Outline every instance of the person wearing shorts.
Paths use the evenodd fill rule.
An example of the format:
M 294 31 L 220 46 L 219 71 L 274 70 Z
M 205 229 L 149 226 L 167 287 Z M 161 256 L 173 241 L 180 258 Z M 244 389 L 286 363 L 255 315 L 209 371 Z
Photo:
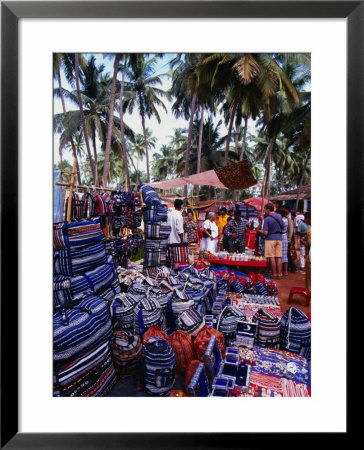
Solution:
M 272 203 L 268 203 L 265 207 L 265 218 L 262 232 L 265 236 L 265 256 L 269 261 L 272 272 L 272 278 L 282 279 L 282 234 L 284 226 L 283 224 L 281 215 L 274 212 L 274 206 Z

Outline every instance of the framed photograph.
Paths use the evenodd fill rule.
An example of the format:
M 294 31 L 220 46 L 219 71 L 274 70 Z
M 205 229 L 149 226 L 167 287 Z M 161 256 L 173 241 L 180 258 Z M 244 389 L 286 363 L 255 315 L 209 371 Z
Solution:
M 350 294 L 359 277 L 360 266 L 354 263 L 354 248 L 361 249 L 360 233 L 354 233 L 354 223 L 361 231 L 363 223 L 363 156 L 364 88 L 364 2 L 335 1 L 137 1 L 24 2 L 1 2 L 1 368 L 1 447 L 17 449 L 26 448 L 179 448 L 237 448 L 269 445 L 278 433 L 300 433 L 306 442 L 313 433 L 339 433 L 336 439 L 348 438 L 346 362 L 347 329 L 337 330 L 337 319 L 346 324 Z M 48 299 L 52 297 L 53 116 L 53 53 L 65 51 L 74 53 L 159 52 L 308 52 L 312 54 L 312 180 L 314 228 L 312 276 L 313 346 L 312 354 L 313 378 L 312 397 L 303 399 L 208 399 L 187 398 L 181 399 L 101 398 L 92 399 L 56 398 L 52 396 L 52 302 Z M 341 380 L 338 386 L 331 375 L 339 354 L 344 370 L 340 371 Z M 339 229 L 331 224 L 337 212 Z

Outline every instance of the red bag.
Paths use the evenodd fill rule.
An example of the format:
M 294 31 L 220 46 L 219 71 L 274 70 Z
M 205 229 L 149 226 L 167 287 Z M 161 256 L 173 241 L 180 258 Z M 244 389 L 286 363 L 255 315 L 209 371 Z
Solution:
M 225 352 L 224 337 L 222 333 L 212 327 L 208 326 L 204 326 L 198 334 L 195 339 L 194 344 L 196 354 L 198 358 L 202 361 L 202 359 L 212 335 L 214 335 L 218 344 L 222 357 L 225 357 Z
M 195 359 L 195 354 L 191 336 L 190 334 L 182 330 L 177 330 L 168 337 L 168 341 L 175 353 L 177 362 L 177 371 L 184 373 L 189 365 L 191 361 Z
M 143 345 L 145 345 L 148 339 L 152 337 L 160 337 L 166 340 L 168 340 L 168 337 L 166 333 L 157 326 L 153 326 L 150 328 L 144 333 L 143 338 Z
M 195 360 L 191 361 L 186 371 L 185 378 L 185 392 L 188 392 L 188 387 L 193 376 L 196 371 L 197 368 L 201 362 L 198 360 Z

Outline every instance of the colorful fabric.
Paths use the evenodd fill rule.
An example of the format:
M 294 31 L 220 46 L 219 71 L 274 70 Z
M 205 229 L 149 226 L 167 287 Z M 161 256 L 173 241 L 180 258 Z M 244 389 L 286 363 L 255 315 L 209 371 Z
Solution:
M 240 320 L 246 320 L 244 313 L 234 306 L 229 305 L 224 308 L 220 314 L 217 325 L 217 330 L 223 333 L 226 342 L 236 337 L 237 323 Z
M 113 321 L 117 323 L 116 328 L 120 330 L 130 331 L 135 335 L 135 310 L 139 301 L 129 294 L 122 293 L 117 295 L 116 295 L 111 306 L 112 315 Z
M 102 216 L 106 214 L 107 210 L 107 206 L 102 196 L 99 192 L 96 191 L 91 194 L 93 200 L 94 206 L 94 211 L 95 215 Z
M 100 218 L 94 218 L 92 219 L 69 223 L 63 222 L 54 225 L 53 241 L 54 249 L 57 250 L 83 246 L 98 243 L 106 238 L 105 237 L 100 224 Z
M 108 286 L 104 288 L 100 289 L 96 292 L 97 295 L 105 300 L 111 305 L 116 295 L 121 293 L 121 289 L 117 277 L 115 277 L 111 284 Z
M 101 242 L 89 245 L 67 249 L 62 249 L 54 252 L 54 273 L 57 274 L 68 275 L 72 276 L 81 273 L 86 272 L 96 267 L 107 263 L 105 245 L 102 241 Z
M 159 204 L 148 206 L 143 206 L 143 216 L 144 222 L 166 222 L 168 217 L 168 215 L 167 211 L 165 207 Z
M 112 367 L 110 355 L 111 355 L 109 342 L 105 341 L 100 344 L 93 347 L 70 362 L 68 362 L 56 368 L 54 373 L 56 381 L 56 385 L 59 395 L 63 397 L 86 396 L 100 396 L 105 394 L 111 387 L 115 380 L 115 374 Z
M 306 358 L 289 352 L 254 346 L 255 355 L 254 362 L 252 366 L 252 373 L 260 373 L 288 379 L 298 383 L 303 383 L 310 387 L 310 363 Z
M 281 321 L 280 340 L 280 349 L 288 351 L 303 356 L 310 360 L 311 354 L 311 324 L 307 316 L 299 309 L 294 307 L 290 307 L 283 316 Z
M 253 317 L 252 321 L 258 324 L 258 328 L 255 341 L 256 345 L 257 345 L 269 348 L 279 348 L 280 330 L 280 319 L 273 314 L 263 309 L 259 309 Z
M 168 395 L 174 385 L 176 370 L 176 358 L 173 350 L 167 340 L 156 337 L 152 337 L 147 342 L 145 346 L 144 361 L 144 377 L 145 389 L 150 395 L 159 396 Z
M 140 338 L 125 331 L 116 331 L 111 341 L 112 356 L 116 371 L 118 377 L 125 377 L 134 374 L 140 370 L 141 361 L 142 359 L 143 347 Z
M 158 337 L 168 340 L 168 337 L 166 333 L 160 328 L 156 326 L 152 326 L 143 334 L 143 337 L 142 342 L 144 346 L 150 337 Z
M 75 307 L 74 307 L 54 313 L 53 324 L 53 353 L 54 361 L 58 362 L 73 358 L 78 355 L 86 351 L 91 347 L 103 341 L 111 339 L 112 333 L 112 328 L 108 310 L 108 305 L 106 301 L 96 296 L 90 296 L 83 300 Z
M 283 226 L 282 233 L 282 263 L 288 263 L 288 239 L 287 235 L 288 225 L 288 220 L 286 217 L 282 217 Z
M 179 263 L 187 263 L 188 261 L 188 250 L 187 243 L 178 243 L 180 244 L 174 243 L 176 244 L 169 244 L 168 247 L 168 257 L 170 261 L 171 267 L 174 267 L 174 264 Z

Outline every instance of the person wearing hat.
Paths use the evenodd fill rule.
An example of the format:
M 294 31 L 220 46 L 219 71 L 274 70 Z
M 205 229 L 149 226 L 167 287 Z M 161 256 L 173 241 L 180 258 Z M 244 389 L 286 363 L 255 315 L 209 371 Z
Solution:
M 218 228 L 215 219 L 215 212 L 209 212 L 205 221 L 202 226 L 203 233 L 203 237 L 200 243 L 200 248 L 202 248 L 213 253 L 217 252 Z
M 241 219 L 241 213 L 237 208 L 234 214 L 234 218 L 229 221 L 226 226 L 224 232 L 224 236 L 226 236 L 227 240 L 228 251 L 231 253 L 236 252 L 242 253 L 245 252 L 246 236 L 246 230 L 248 223 L 247 219 Z

